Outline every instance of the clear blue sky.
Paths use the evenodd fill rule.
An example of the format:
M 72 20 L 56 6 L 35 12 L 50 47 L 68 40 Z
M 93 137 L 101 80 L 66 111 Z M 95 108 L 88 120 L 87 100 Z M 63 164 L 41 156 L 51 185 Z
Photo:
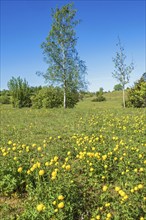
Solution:
M 141 0 L 121 1 L 99 1 L 97 0 L 91 1 L 78 0 L 74 1 L 74 6 L 77 10 L 76 18 L 80 18 L 82 21 L 77 28 L 77 37 L 79 37 L 77 47 L 81 59 L 85 61 L 88 69 L 88 73 L 87 78 L 90 84 L 88 89 L 91 91 L 96 91 L 101 87 L 103 87 L 105 91 L 112 90 L 115 84 L 117 84 L 116 80 L 112 78 L 112 71 L 115 69 L 111 58 L 115 56 L 117 37 L 119 35 L 124 46 L 127 57 L 127 64 L 129 64 L 133 58 L 135 64 L 135 68 L 132 74 L 129 86 L 133 85 L 134 81 L 138 80 L 146 70 L 146 54 L 145 9 L 145 1 Z M 10 80 L 12 76 L 17 77 L 26 78 L 30 86 L 44 85 L 44 79 L 35 75 L 36 71 L 45 71 L 48 67 L 43 60 L 42 50 L 41 50 L 40 46 L 47 36 L 51 27 L 51 8 L 54 8 L 56 5 L 61 6 L 71 1 L 39 0 L 30 0 L 24 1 L 2 0 L 1 3 L 1 89 L 7 89 L 7 82 Z

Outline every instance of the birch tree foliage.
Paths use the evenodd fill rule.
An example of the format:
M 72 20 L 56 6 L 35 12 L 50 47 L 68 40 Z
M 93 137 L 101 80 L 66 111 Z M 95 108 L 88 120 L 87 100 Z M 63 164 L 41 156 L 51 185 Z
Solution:
M 78 90 L 86 86 L 85 78 L 86 72 L 86 67 L 85 62 L 80 59 L 78 53 L 76 49 L 77 39 L 76 35 L 75 28 L 80 21 L 75 19 L 76 11 L 73 7 L 73 4 L 67 4 L 60 9 L 58 8 L 52 11 L 52 24 L 51 29 L 45 41 L 41 46 L 43 50 L 44 58 L 47 64 L 48 64 L 48 68 L 46 72 L 42 74 L 46 81 L 51 83 L 61 85 L 64 89 L 64 99 L 66 99 L 66 94 L 67 90 L 71 91 L 72 90 Z

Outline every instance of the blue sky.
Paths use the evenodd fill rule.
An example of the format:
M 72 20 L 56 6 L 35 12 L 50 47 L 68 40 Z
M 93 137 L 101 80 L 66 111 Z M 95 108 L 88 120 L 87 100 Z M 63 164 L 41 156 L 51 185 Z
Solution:
M 135 64 L 135 68 L 131 75 L 129 86 L 133 85 L 134 81 L 138 80 L 146 70 L 146 52 L 145 9 L 145 1 L 141 0 L 121 1 L 99 1 L 97 0 L 91 1 L 78 0 L 74 1 L 74 6 L 77 10 L 76 19 L 80 18 L 82 21 L 77 27 L 76 31 L 78 39 L 77 48 L 81 59 L 85 61 L 88 69 L 87 79 L 89 82 L 89 91 L 96 91 L 101 87 L 103 87 L 105 91 L 112 90 L 117 81 L 112 78 L 112 72 L 114 69 L 114 65 L 111 58 L 115 56 L 116 49 L 117 37 L 119 35 L 124 46 L 127 57 L 127 64 L 129 64 L 133 58 Z M 17 77 L 26 78 L 30 86 L 44 85 L 44 79 L 35 75 L 36 71 L 45 71 L 47 66 L 43 59 L 42 50 L 40 46 L 47 36 L 51 27 L 51 8 L 55 8 L 57 4 L 59 7 L 71 1 L 40 0 L 26 1 L 1 0 L 1 89 L 7 89 L 7 83 L 11 78 L 12 76 Z

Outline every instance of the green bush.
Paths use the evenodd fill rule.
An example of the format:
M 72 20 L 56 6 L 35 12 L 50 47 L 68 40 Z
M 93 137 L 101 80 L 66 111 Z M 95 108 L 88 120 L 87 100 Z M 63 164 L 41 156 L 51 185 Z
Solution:
M 106 98 L 104 96 L 100 95 L 98 96 L 91 101 L 95 102 L 99 102 L 106 101 Z
M 1 95 L 0 98 L 0 103 L 3 104 L 10 104 L 10 97 L 7 95 Z
M 32 96 L 32 104 L 33 108 L 57 108 L 63 106 L 63 91 L 62 89 L 58 87 L 54 87 L 50 86 L 51 87 L 45 87 L 40 90 L 39 91 L 36 95 Z M 67 91 L 67 107 L 72 109 L 79 100 L 79 96 L 78 92 L 75 92 Z
M 99 91 L 96 92 L 96 98 L 95 98 L 91 101 L 95 102 L 99 102 L 106 101 L 106 99 L 103 95 L 103 88 L 100 88 Z
M 79 93 L 75 91 L 72 92 L 68 91 L 67 94 L 67 108 L 73 108 L 77 103 L 78 101 L 79 103 Z
M 55 88 L 51 86 L 49 87 L 45 87 L 40 90 L 39 91 L 36 95 L 32 97 L 32 104 L 33 108 L 49 108 L 60 107 L 62 105 L 63 95 L 63 94 L 60 88 L 57 87 Z
M 144 78 L 142 78 L 137 82 L 136 82 L 133 88 L 129 89 L 128 94 L 128 99 L 126 103 L 126 106 L 129 107 L 135 107 L 137 108 L 146 107 L 146 80 L 145 82 Z

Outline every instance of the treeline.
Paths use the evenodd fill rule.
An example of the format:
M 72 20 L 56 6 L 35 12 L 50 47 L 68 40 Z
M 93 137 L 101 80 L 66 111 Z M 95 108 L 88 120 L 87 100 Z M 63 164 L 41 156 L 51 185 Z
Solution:
M 24 80 L 19 77 L 17 78 L 12 77 L 12 79 L 8 82 L 8 86 L 9 90 L 4 90 L 0 91 L 0 103 L 3 104 L 12 104 L 13 107 L 18 108 L 29 107 L 41 109 L 39 108 L 52 108 L 57 107 L 55 108 L 62 107 L 63 105 L 64 93 L 63 88 L 50 86 L 48 87 L 37 86 L 35 87 L 30 87 L 25 79 Z M 128 88 L 127 90 L 127 94 L 126 107 L 135 107 L 137 108 L 146 107 L 146 73 L 144 73 L 140 79 L 136 82 L 132 88 Z M 79 91 L 71 89 L 67 91 L 66 95 L 67 107 L 69 108 L 73 108 L 79 101 L 85 99 L 83 98 L 88 98 L 95 97 L 91 100 L 97 102 L 106 101 L 106 99 L 103 95 L 107 92 L 103 92 L 103 88 L 100 88 L 99 91 L 95 92 L 83 91 Z M 115 86 L 114 89 L 116 91 Z
M 63 105 L 64 93 L 63 88 L 51 86 L 41 87 L 43 86 L 35 87 L 30 87 L 25 79 L 24 80 L 19 77 L 17 78 L 12 77 L 12 79 L 8 82 L 8 86 L 9 90 L 6 90 L 0 91 L 0 103 L 3 104 L 12 104 L 13 107 L 16 108 L 31 107 L 40 109 L 41 108 L 52 108 L 57 107 L 55 108 L 62 107 Z M 68 89 L 66 93 L 66 98 L 67 102 L 66 104 L 68 108 L 73 108 L 81 99 L 82 101 L 85 96 L 89 97 L 93 93 L 82 91 L 78 91 L 74 89 Z

